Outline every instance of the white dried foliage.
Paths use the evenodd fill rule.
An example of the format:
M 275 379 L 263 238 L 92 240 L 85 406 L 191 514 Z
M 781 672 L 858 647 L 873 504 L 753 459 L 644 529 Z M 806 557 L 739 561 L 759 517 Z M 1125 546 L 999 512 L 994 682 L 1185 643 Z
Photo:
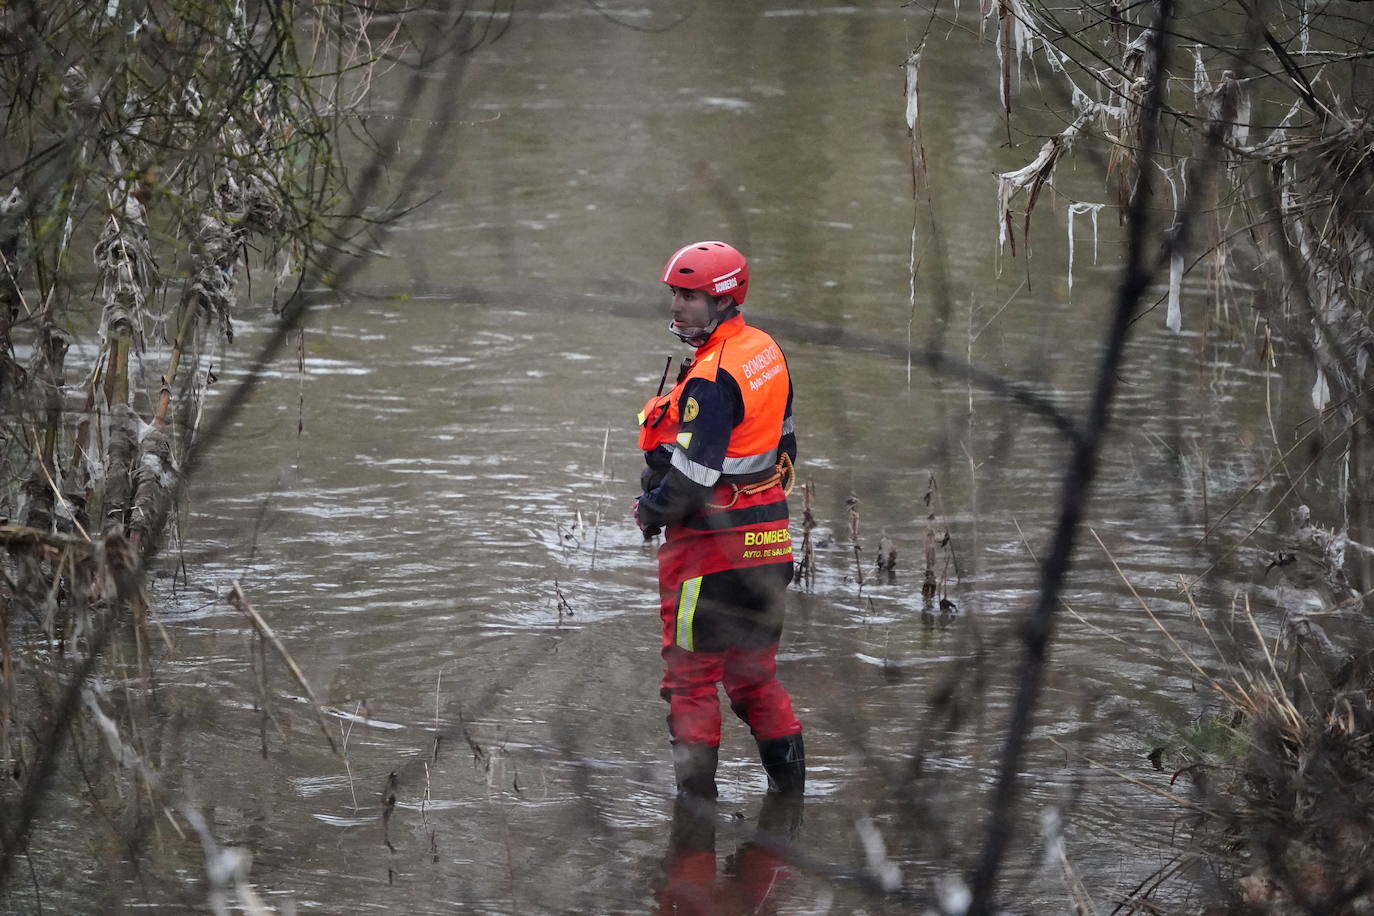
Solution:
M 27 234 L 23 230 L 23 217 L 28 201 L 17 185 L 9 194 L 0 199 L 0 275 L 8 279 L 15 277 L 14 265 L 22 260 L 26 245 Z M 6 282 L 0 285 L 0 289 L 13 290 L 17 295 L 17 288 Z
M 25 198 L 20 188 L 17 186 L 12 189 L 10 193 L 0 200 L 0 218 L 5 218 L 21 211 L 24 205 Z
M 1239 150 L 1248 140 L 1249 97 L 1244 83 L 1230 70 L 1224 70 L 1214 82 L 1209 75 L 1200 44 L 1193 49 L 1194 70 L 1192 87 L 1195 105 L 1204 122 L 1208 135 L 1215 136 L 1221 147 L 1224 162 L 1230 163 L 1236 160 L 1226 151 Z M 1170 256 L 1166 314 L 1165 324 L 1172 332 L 1180 333 L 1182 325 L 1181 302 L 1182 281 L 1185 268 L 1185 252 L 1176 249 Z M 1177 172 L 1179 182 L 1184 184 L 1183 197 L 1187 195 L 1186 179 L 1188 171 L 1181 165 L 1173 170 L 1161 168 L 1170 186 L 1175 214 L 1180 212 L 1180 192 L 1172 173 Z M 1212 256 L 1218 271 L 1224 272 L 1226 255 L 1219 247 Z M 1231 181 L 1240 181 L 1242 173 L 1237 171 Z M 1229 171 L 1223 171 L 1223 178 L 1229 177 Z
M 1367 316 L 1368 290 L 1374 287 L 1374 251 L 1369 234 L 1369 200 L 1374 191 L 1363 164 L 1374 158 L 1374 134 L 1365 115 L 1349 116 L 1335 100 L 1316 101 L 1323 118 L 1303 126 L 1304 98 L 1296 98 L 1276 126 L 1253 145 L 1248 145 L 1251 103 L 1246 83 L 1227 70 L 1214 82 L 1208 80 L 1200 53 L 1195 53 L 1195 93 L 1199 111 L 1213 129 L 1220 123 L 1222 139 L 1242 158 L 1269 168 L 1278 190 L 1278 221 L 1284 239 L 1277 243 L 1261 239 L 1259 255 L 1277 265 L 1288 262 L 1283 245 L 1292 247 L 1299 272 L 1282 286 L 1290 313 L 1310 316 L 1314 377 L 1310 392 L 1312 407 L 1321 411 L 1336 403 L 1346 404 L 1362 386 L 1374 344 L 1374 331 Z
M 1182 325 L 1181 306 L 1181 297 L 1182 277 L 1184 270 L 1184 258 L 1181 252 L 1176 250 L 1171 254 L 1166 317 L 1166 325 L 1173 333 L 1180 333 Z
M 994 8 L 997 12 L 999 20 L 998 38 L 995 42 L 1000 73 L 999 92 L 1004 111 L 1010 104 L 1011 71 L 1015 69 L 1017 83 L 1022 79 L 1022 63 L 1032 59 L 1035 51 L 1039 49 L 1053 71 L 1060 72 L 1064 70 L 1064 57 L 1042 33 L 1027 0 L 998 0 L 987 9 L 989 16 Z
M 236 296 L 234 272 L 246 234 L 250 231 L 271 234 L 282 231 L 285 220 L 284 211 L 275 193 L 260 181 L 228 178 L 219 192 L 220 215 L 201 214 L 196 235 L 191 279 L 188 291 L 213 320 L 217 321 L 225 339 L 232 343 Z
M 108 438 L 109 416 L 97 400 L 93 421 L 86 425 L 83 440 L 76 443 L 81 461 L 81 472 L 90 485 L 96 487 L 102 486 L 106 473 L 106 464 L 104 459 L 102 445 Z
M 123 529 L 124 508 L 130 505 L 133 492 L 133 475 L 138 456 L 139 422 L 131 407 L 120 401 L 112 406 L 108 419 L 105 458 L 105 477 L 106 483 L 105 500 L 107 511 L 102 527 L 105 532 L 119 531 Z
M 908 58 L 904 63 L 906 80 L 905 90 L 906 100 L 905 119 L 909 130 L 914 130 L 918 117 L 918 80 L 920 60 L 924 45 L 924 41 Z
M 256 179 L 240 181 L 230 178 L 221 194 L 221 201 L 227 214 L 243 230 L 271 233 L 279 231 L 283 228 L 284 216 L 281 204 L 272 190 Z
M 161 523 L 170 510 L 175 493 L 177 466 L 171 441 L 163 430 L 153 425 L 145 425 L 142 433 L 137 464 L 131 468 L 133 489 L 129 527 L 131 531 L 140 532 L 144 538 L 155 538 L 160 532 Z
M 1128 206 L 1138 176 L 1139 162 L 1145 111 L 1145 101 L 1151 90 L 1152 84 L 1148 77 L 1140 76 L 1134 78 L 1123 90 L 1124 102 L 1113 114 L 1118 124 L 1114 143 L 1108 161 L 1108 181 L 1114 183 L 1118 205 L 1125 211 Z
M 1085 886 L 1068 857 L 1062 816 L 1058 808 L 1053 805 L 1041 811 L 1041 834 L 1045 844 L 1046 864 L 1059 870 L 1071 897 L 1074 902 L 1074 912 L 1081 914 L 1093 914 L 1097 912 Z
M 1015 255 L 1015 243 L 1011 218 L 1011 205 L 1014 198 L 1024 192 L 1026 199 L 1023 234 L 1028 233 L 1031 216 L 1041 189 L 1050 180 L 1061 157 L 1070 150 L 1075 139 L 1092 120 L 1102 114 L 1106 108 L 1083 97 L 1084 106 L 1074 121 L 1059 134 L 1047 140 L 1034 160 L 1022 168 L 998 175 L 997 212 L 999 231 L 999 253 L 1010 242 Z
M 965 916 L 972 903 L 972 893 L 963 878 L 955 874 L 949 874 L 936 879 L 934 884 L 936 907 L 927 910 L 927 916 Z
M 86 73 L 80 66 L 72 65 L 64 72 L 60 87 L 63 98 L 74 110 L 84 116 L 90 117 L 99 113 L 101 106 L 98 90 L 92 85 Z
M 1097 264 L 1099 229 L 1098 217 L 1101 211 L 1106 205 L 1103 203 L 1073 202 L 1067 209 L 1068 258 L 1067 281 L 1068 289 L 1071 293 L 1073 286 L 1073 269 L 1075 250 L 1074 220 L 1076 215 L 1086 213 L 1090 215 L 1093 237 L 1093 262 Z
M 1326 585 L 1337 595 L 1343 598 L 1353 594 L 1345 570 L 1347 548 L 1351 545 L 1346 529 L 1333 531 L 1313 522 L 1310 509 L 1305 503 L 1292 512 L 1295 525 L 1294 548 L 1299 557 L 1313 563 L 1320 570 Z M 1361 545 L 1357 545 L 1361 551 L 1366 550 Z
M 98 277 L 98 297 L 102 303 L 101 337 L 106 340 L 113 334 L 138 335 L 141 329 L 143 310 L 149 291 L 158 281 L 157 269 L 152 255 L 143 207 L 124 182 L 120 182 L 111 194 L 112 212 L 95 246 L 93 255 Z
M 1249 93 L 1245 89 L 1249 83 L 1241 84 L 1239 102 L 1234 121 L 1233 132 L 1231 136 L 1231 142 L 1238 147 L 1242 147 L 1248 142 L 1251 118 L 1251 101 Z
M 1142 78 L 1149 78 L 1153 75 L 1151 69 L 1154 65 L 1148 52 L 1148 48 L 1153 36 L 1153 29 L 1145 28 L 1123 49 L 1122 60 L 1122 70 L 1129 82 Z
M 857 819 L 855 825 L 865 856 L 867 868 L 885 891 L 894 891 L 900 887 L 902 879 L 899 866 L 887 856 L 885 842 L 872 819 L 866 816 Z
M 233 14 L 230 21 L 229 42 L 234 46 L 248 46 L 252 41 L 252 34 L 251 27 L 248 21 L 244 0 L 235 0 Z
M 1172 254 L 1170 260 L 1169 280 L 1166 313 L 1166 327 L 1175 333 L 1180 333 L 1182 324 L 1181 309 L 1181 291 L 1184 260 L 1182 252 L 1176 249 Z M 1179 210 L 1180 202 L 1179 183 L 1186 180 L 1186 171 L 1182 163 L 1174 169 L 1159 167 L 1170 189 L 1173 209 L 1176 214 Z M 1174 179 L 1177 171 L 1178 181 Z
M 145 764 L 138 752 L 124 741 L 115 723 L 102 709 L 93 689 L 88 689 L 82 692 L 82 700 L 117 765 L 132 771 L 141 779 L 156 787 L 161 783 L 156 772 Z
M 1215 85 L 1209 86 L 1198 100 L 1199 110 L 1210 128 L 1220 123 L 1219 137 L 1222 144 L 1231 147 L 1242 146 L 1248 138 L 1248 124 L 1242 123 L 1248 118 L 1249 104 L 1248 96 L 1241 81 L 1237 79 L 1233 71 L 1228 69 L 1223 71 Z
M 1311 306 L 1311 328 L 1316 377 L 1311 392 L 1313 408 L 1323 410 L 1338 400 L 1350 414 L 1349 399 L 1361 388 L 1370 352 L 1374 350 L 1374 331 L 1365 310 L 1369 289 L 1374 288 L 1374 249 L 1367 233 L 1369 188 L 1357 183 L 1369 181 L 1350 163 L 1368 161 L 1374 154 L 1374 132 L 1366 122 L 1342 118 L 1327 120 L 1319 136 L 1304 136 L 1283 124 L 1257 148 L 1275 168 L 1280 177 L 1279 210 L 1287 242 L 1297 251 L 1301 274 L 1293 279 L 1293 297 Z M 1295 162 L 1299 157 L 1314 166 L 1300 173 Z
M 238 254 L 239 239 L 232 227 L 216 217 L 208 214 L 202 214 L 199 220 L 191 279 L 188 291 L 213 320 L 218 323 L 222 334 L 231 342 L 233 338 L 232 320 L 236 304 L 236 295 L 233 270 Z

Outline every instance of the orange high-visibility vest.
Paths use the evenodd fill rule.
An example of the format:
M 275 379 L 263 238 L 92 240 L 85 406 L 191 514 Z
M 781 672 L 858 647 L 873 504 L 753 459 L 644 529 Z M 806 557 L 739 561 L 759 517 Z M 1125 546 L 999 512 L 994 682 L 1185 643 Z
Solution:
M 715 572 L 792 561 L 785 491 L 779 483 L 758 492 L 743 494 L 732 484 L 766 480 L 777 463 L 781 437 L 792 430 L 787 410 L 790 380 L 781 349 L 767 333 L 746 324 L 739 315 L 720 325 L 705 345 L 697 350 L 694 364 L 668 394 L 650 399 L 640 417 L 639 446 L 647 452 L 664 446 L 672 451 L 672 466 L 698 484 L 713 488 L 709 502 L 693 516 L 668 525 L 658 554 L 660 588 L 666 600 L 680 601 L 678 618 L 690 622 L 695 601 L 694 583 Z M 693 402 L 683 397 L 685 386 L 694 379 L 714 380 L 722 368 L 734 378 L 743 402 L 743 418 L 730 432 L 722 468 L 708 468 L 687 458 L 690 440 L 680 427 L 692 419 Z
M 744 401 L 743 419 L 731 432 L 722 469 L 706 468 L 689 461 L 674 460 L 674 466 L 702 486 L 714 486 L 723 478 L 755 478 L 774 467 L 778 457 L 779 440 L 784 433 L 790 379 L 780 346 L 765 332 L 746 324 L 740 315 L 722 323 L 704 346 L 698 349 L 689 372 L 666 394 L 649 400 L 640 415 L 639 447 L 646 452 L 662 446 L 686 450 L 688 442 L 680 439 L 682 422 L 690 419 L 691 404 L 680 404 L 685 384 L 696 378 L 713 379 L 722 368 L 734 378 Z

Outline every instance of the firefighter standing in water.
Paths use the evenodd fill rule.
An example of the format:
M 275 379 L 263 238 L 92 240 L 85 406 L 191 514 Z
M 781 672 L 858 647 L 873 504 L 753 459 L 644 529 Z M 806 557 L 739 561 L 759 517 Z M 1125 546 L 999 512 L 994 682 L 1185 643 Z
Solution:
M 672 290 L 670 332 L 695 349 L 670 392 L 651 399 L 640 416 L 639 444 L 647 460 L 634 518 L 647 537 L 667 529 L 658 554 L 664 665 L 661 694 L 669 704 L 668 723 L 679 793 L 713 799 L 722 715 L 715 685 L 723 684 L 733 711 L 751 727 L 772 792 L 800 796 L 806 782 L 802 728 L 776 675 L 776 657 L 793 565 L 785 488 L 790 486 L 796 449 L 792 417 L 792 388 L 783 352 L 768 334 L 746 324 L 739 311 L 748 290 L 749 268 L 742 254 L 723 242 L 707 241 L 684 246 L 669 259 L 661 278 Z

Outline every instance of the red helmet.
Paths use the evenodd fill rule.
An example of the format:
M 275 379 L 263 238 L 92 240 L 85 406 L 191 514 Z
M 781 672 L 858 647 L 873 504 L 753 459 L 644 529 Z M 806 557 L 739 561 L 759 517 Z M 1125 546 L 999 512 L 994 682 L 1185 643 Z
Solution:
M 740 252 L 728 244 L 718 241 L 703 241 L 684 246 L 671 257 L 664 268 L 662 282 L 674 287 L 704 291 L 714 296 L 727 296 L 733 299 L 736 305 L 742 305 L 747 293 L 749 274 L 748 262 Z

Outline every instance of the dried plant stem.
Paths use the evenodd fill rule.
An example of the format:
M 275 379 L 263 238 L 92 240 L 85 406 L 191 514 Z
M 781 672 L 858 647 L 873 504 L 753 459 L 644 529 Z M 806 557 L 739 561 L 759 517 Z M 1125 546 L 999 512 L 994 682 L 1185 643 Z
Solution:
M 601 483 L 601 491 L 598 495 L 594 524 L 593 546 L 590 564 L 590 568 L 595 568 L 603 504 L 607 494 L 606 464 L 609 440 L 609 425 L 605 431 L 599 476 Z
M 1234 702 L 1235 698 L 1215 679 L 1203 669 L 1193 657 L 1177 640 L 1158 618 L 1121 569 L 1115 558 L 1097 533 L 1095 529 L 1088 529 L 1121 580 L 1154 624 L 1169 640 L 1179 654 L 1206 684 L 1219 695 Z
M 82 525 L 75 509 L 62 493 L 45 462 L 40 459 L 36 464 L 42 472 L 50 490 L 53 498 L 57 503 L 67 510 L 71 517 L 75 528 L 86 542 L 90 543 L 92 539 L 86 528 Z
M 861 547 L 859 543 L 859 532 L 860 514 L 858 508 L 860 501 L 855 495 L 851 494 L 846 500 L 846 506 L 849 520 L 851 541 L 854 557 L 856 582 L 861 592 L 865 584 L 862 568 L 861 553 Z
M 441 686 L 443 670 L 441 669 L 436 677 L 435 702 L 435 720 L 434 733 L 431 750 L 431 762 L 437 763 L 439 755 L 442 738 L 440 727 L 441 722 L 440 713 L 440 706 Z
M 267 733 L 267 724 L 269 719 L 284 742 L 286 737 L 271 707 L 268 685 L 266 643 L 260 633 L 254 632 L 253 648 L 255 675 L 255 682 L 260 710 L 259 724 L 260 740 L 260 750 L 263 760 L 268 758 Z
M 353 810 L 355 814 L 360 810 L 356 794 L 355 783 L 348 756 L 348 741 L 351 734 L 352 727 L 362 708 L 362 704 L 360 700 L 355 709 L 354 717 L 347 719 L 347 727 L 342 720 L 339 724 L 341 732 L 341 754 L 345 767 L 346 775 L 353 803 Z
M 422 796 L 420 810 L 422 823 L 428 825 L 427 808 L 431 798 L 431 777 L 429 761 L 422 761 L 424 772 L 424 788 Z
M 9 638 L 10 613 L 15 604 L 7 587 L 6 594 L 0 597 L 0 765 L 6 773 L 16 772 L 15 761 L 19 755 L 11 743 L 11 727 L 14 723 L 15 695 L 15 673 Z
M 321 730 L 333 752 L 340 753 L 325 723 L 324 716 L 313 690 L 298 666 L 270 626 L 253 607 L 242 590 L 239 583 L 236 579 L 231 586 L 230 603 L 252 621 L 260 636 L 269 643 L 282 659 L 307 696 Z
M 1106 773 L 1145 790 L 1180 806 L 1210 817 L 1217 816 L 1215 812 L 1183 797 L 1133 777 L 1099 762 L 1082 754 L 1077 754 L 1079 758 L 1089 765 Z M 1067 759 L 1075 755 L 1073 749 L 1063 744 L 1053 736 L 1048 736 L 1049 742 L 1064 752 Z
M 928 488 L 923 501 L 927 507 L 926 530 L 924 552 L 925 567 L 922 588 L 922 597 L 924 605 L 930 605 L 934 600 L 939 590 L 939 583 L 934 568 L 937 542 L 934 510 L 931 506 L 935 475 L 931 474 L 928 481 Z
M 129 377 L 128 368 L 131 337 L 127 332 L 119 331 L 113 334 L 109 344 L 109 359 L 105 381 L 105 397 L 107 404 L 127 404 L 129 400 Z
M 152 423 L 162 427 L 168 426 L 173 383 L 178 371 L 180 359 L 191 339 L 201 311 L 192 294 L 187 294 L 182 297 L 178 312 L 177 332 L 168 361 L 168 367 L 161 380 L 161 385 Z

